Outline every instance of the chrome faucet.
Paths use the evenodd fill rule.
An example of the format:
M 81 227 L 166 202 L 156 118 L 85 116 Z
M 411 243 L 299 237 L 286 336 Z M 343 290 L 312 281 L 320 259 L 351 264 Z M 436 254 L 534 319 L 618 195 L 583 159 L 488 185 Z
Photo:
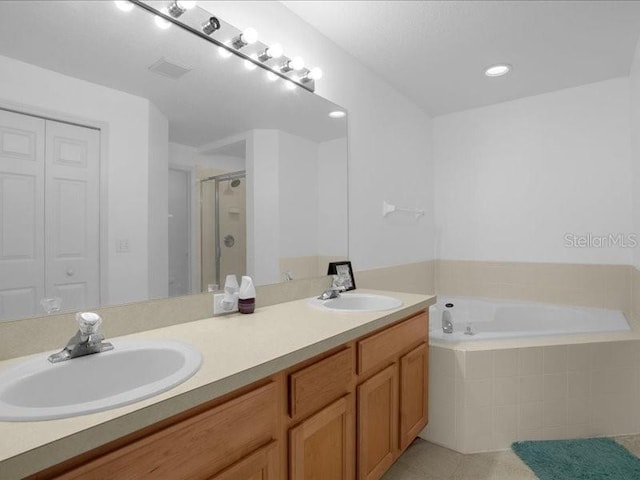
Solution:
M 57 353 L 50 355 L 47 359 L 52 363 L 57 363 L 78 357 L 102 352 L 114 349 L 113 344 L 103 341 L 105 337 L 99 330 L 100 325 L 102 321 L 101 317 L 95 313 L 89 312 L 76 313 L 76 321 L 78 322 L 79 328 L 75 335 L 70 339 L 64 349 Z
M 452 315 L 449 309 L 454 307 L 454 304 L 448 302 L 445 306 L 446 310 L 443 311 L 442 316 L 442 327 L 443 333 L 448 334 L 453 334 L 453 328 Z
M 346 287 L 343 284 L 343 282 L 338 275 L 333 275 L 332 285 L 327 289 L 317 298 L 321 300 L 326 300 L 340 297 L 340 292 L 346 291 Z

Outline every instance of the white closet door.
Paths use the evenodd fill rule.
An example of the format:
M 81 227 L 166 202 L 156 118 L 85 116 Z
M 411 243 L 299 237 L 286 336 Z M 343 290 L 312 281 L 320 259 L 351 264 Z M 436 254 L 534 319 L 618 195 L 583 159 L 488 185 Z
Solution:
M 22 317 L 42 313 L 39 300 L 45 296 L 44 279 L 44 159 L 45 120 L 0 110 L 0 320 Z
M 46 295 L 62 297 L 62 308 L 66 311 L 96 307 L 100 305 L 99 270 L 99 168 L 100 136 L 97 130 L 51 121 L 46 121 L 46 220 L 45 229 L 47 233 L 45 273 Z

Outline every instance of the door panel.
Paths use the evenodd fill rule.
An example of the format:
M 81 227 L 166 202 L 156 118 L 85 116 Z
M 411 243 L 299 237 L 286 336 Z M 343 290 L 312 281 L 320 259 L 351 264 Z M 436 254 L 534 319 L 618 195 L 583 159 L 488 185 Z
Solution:
M 64 310 L 79 310 L 100 305 L 99 228 L 99 164 L 100 136 L 97 130 L 51 121 L 46 121 L 46 220 L 45 229 L 47 233 L 45 275 L 47 295 L 60 296 Z
M 38 301 L 45 296 L 44 279 L 44 163 L 45 121 L 41 119 L 6 111 L 0 109 L 0 273 L 0 320 L 33 315 L 41 312 Z
M 289 431 L 290 446 L 289 457 L 290 480 L 352 480 L 354 476 L 353 466 L 355 449 L 353 407 L 353 395 L 348 395 L 328 406 Z

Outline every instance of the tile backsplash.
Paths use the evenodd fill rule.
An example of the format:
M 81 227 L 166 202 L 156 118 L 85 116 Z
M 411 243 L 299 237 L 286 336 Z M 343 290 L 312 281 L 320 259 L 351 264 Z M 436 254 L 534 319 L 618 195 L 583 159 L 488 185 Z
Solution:
M 553 439 L 630 434 L 640 432 L 640 340 L 561 345 L 479 351 L 464 351 L 434 346 L 430 346 L 429 425 L 421 436 L 429 440 L 464 453 L 508 449 L 513 441 L 535 439 Z
M 637 279 L 638 273 L 633 267 L 626 265 L 600 265 L 578 264 L 497 262 L 451 260 L 437 260 L 435 268 L 435 291 L 440 294 L 509 299 L 615 309 L 630 313 L 632 304 L 632 277 Z M 640 279 L 635 282 L 640 286 Z

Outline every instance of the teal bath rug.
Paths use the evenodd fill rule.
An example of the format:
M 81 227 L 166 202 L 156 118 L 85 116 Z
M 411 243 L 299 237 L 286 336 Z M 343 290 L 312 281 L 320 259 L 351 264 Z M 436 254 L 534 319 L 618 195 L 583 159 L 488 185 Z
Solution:
M 625 480 L 640 479 L 640 460 L 621 445 L 608 438 L 590 438 L 588 439 L 541 441 L 530 441 L 516 442 L 512 444 L 513 451 L 530 467 L 540 480 Z

